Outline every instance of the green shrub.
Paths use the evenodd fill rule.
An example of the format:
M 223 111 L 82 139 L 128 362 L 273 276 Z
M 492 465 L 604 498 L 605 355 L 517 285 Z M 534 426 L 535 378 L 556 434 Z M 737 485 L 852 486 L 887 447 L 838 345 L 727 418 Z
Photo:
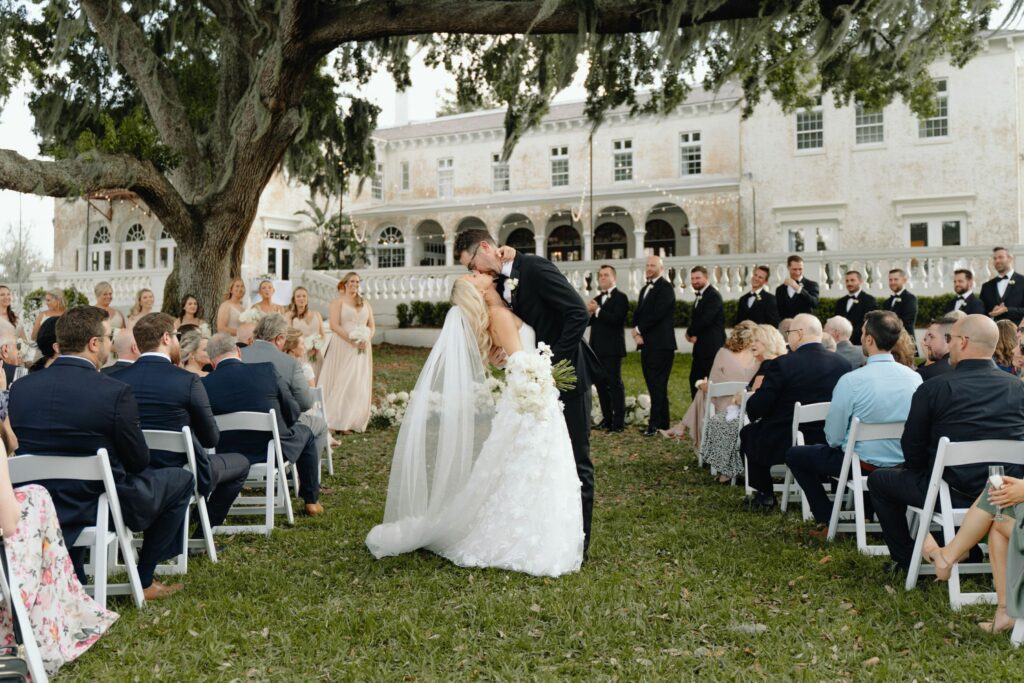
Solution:
M 24 319 L 28 320 L 32 320 L 37 312 L 43 308 L 45 296 L 48 290 L 38 288 L 28 293 L 23 300 L 22 310 Z M 68 309 L 81 305 L 87 305 L 90 303 L 86 295 L 80 292 L 75 287 L 68 287 L 63 289 L 65 304 L 66 308 Z
M 396 316 L 398 320 L 398 324 L 399 328 L 407 328 L 412 325 L 413 319 L 409 305 L 402 303 L 396 306 Z
M 434 321 L 434 325 L 441 328 L 444 324 L 445 319 L 452 305 L 449 301 L 442 301 L 435 304 Z
M 413 301 L 410 306 L 410 324 L 414 325 L 429 326 L 429 321 L 432 316 L 432 303 L 424 301 Z

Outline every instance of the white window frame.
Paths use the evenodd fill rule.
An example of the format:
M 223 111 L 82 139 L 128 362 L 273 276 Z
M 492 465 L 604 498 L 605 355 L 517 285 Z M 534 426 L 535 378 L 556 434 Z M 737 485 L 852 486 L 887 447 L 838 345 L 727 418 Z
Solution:
M 570 185 L 570 166 L 567 146 L 562 145 L 550 148 L 550 174 L 552 187 L 565 187 Z
M 856 103 L 855 108 L 855 146 L 878 146 L 885 144 L 885 129 L 884 110 L 871 111 L 866 109 L 862 104 Z
M 908 216 L 904 218 L 905 241 L 908 248 L 921 248 L 947 246 L 961 246 L 965 244 L 965 231 L 967 220 L 966 214 L 953 213 L 951 214 L 940 214 Z M 944 244 L 943 239 L 945 226 L 951 223 L 958 223 L 958 244 Z M 914 226 L 926 225 L 926 244 L 915 247 L 912 243 L 913 232 Z
M 382 229 L 374 242 L 374 249 L 377 268 L 400 268 L 406 266 L 405 259 L 406 252 L 405 243 L 405 235 L 397 226 L 389 225 Z M 391 241 L 396 237 L 397 241 Z M 387 238 L 388 244 L 384 243 Z
M 937 109 L 936 115 L 923 119 L 918 119 L 918 140 L 944 140 L 949 138 L 949 117 L 948 100 L 949 96 L 948 85 L 948 79 L 944 78 L 934 79 L 936 90 L 935 102 Z
M 400 187 L 401 191 L 410 191 L 410 162 L 407 160 L 401 162 L 401 183 Z
M 144 227 L 139 223 L 133 223 L 128 229 L 125 234 L 124 245 L 122 248 L 122 270 L 146 270 L 149 266 L 147 262 L 146 254 L 147 250 L 146 246 L 147 236 Z M 132 239 L 133 234 L 137 236 L 141 235 L 141 238 Z
M 294 247 L 290 232 L 278 229 L 268 229 L 265 234 L 264 245 L 264 263 L 266 267 L 266 273 L 277 280 L 289 280 L 294 264 L 292 257 Z
M 624 182 L 633 180 L 633 169 L 634 159 L 631 139 L 619 139 L 612 142 L 613 166 L 613 182 Z
M 702 175 L 703 171 L 702 146 L 702 138 L 701 131 L 686 131 L 679 134 L 679 148 L 680 176 Z
M 821 96 L 819 95 L 814 106 L 799 109 L 795 115 L 795 149 L 797 153 L 818 153 L 824 151 L 824 116 Z
M 491 160 L 492 192 L 510 192 L 510 170 L 508 161 L 501 161 L 501 153 L 492 153 Z
M 439 198 L 451 198 L 454 194 L 454 161 L 453 157 L 444 157 L 437 160 L 437 194 Z
M 90 272 L 103 272 L 112 270 L 114 266 L 113 261 L 113 251 L 111 231 L 108 225 L 98 225 L 92 233 L 88 250 L 89 256 L 86 265 L 86 270 Z
M 375 165 L 375 172 L 371 180 L 371 198 L 375 200 L 383 200 L 384 172 L 384 164 L 378 161 Z
M 159 239 L 156 244 L 155 266 L 162 269 L 173 269 L 176 255 L 176 242 L 170 236 L 166 228 L 162 228 Z

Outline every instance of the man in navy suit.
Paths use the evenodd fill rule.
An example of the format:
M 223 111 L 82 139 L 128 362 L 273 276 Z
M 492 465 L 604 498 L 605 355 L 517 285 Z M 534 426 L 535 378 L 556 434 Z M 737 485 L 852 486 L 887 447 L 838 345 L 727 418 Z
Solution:
M 775 504 L 771 467 L 785 462 L 786 451 L 792 446 L 792 422 L 795 402 L 805 405 L 831 401 L 832 392 L 840 377 L 851 370 L 850 362 L 835 353 L 826 351 L 821 344 L 822 328 L 820 321 L 812 314 L 800 314 L 793 319 L 786 339 L 792 352 L 774 359 L 769 365 L 760 388 L 747 400 L 747 415 L 753 422 L 741 429 L 741 450 L 748 460 L 749 484 L 757 493 L 747 502 L 750 510 L 771 510 Z M 806 424 L 802 429 L 807 445 L 825 443 L 824 423 Z
M 792 318 L 801 313 L 814 313 L 819 305 L 819 286 L 816 282 L 804 277 L 804 262 L 802 257 L 796 253 L 787 257 L 787 265 L 789 277 L 776 289 L 776 301 L 779 315 L 781 319 Z
M 130 386 L 97 372 L 110 353 L 111 330 L 106 311 L 92 306 L 79 306 L 66 311 L 55 325 L 61 354 L 46 371 L 33 373 L 17 381 L 11 389 L 10 421 L 19 438 L 19 454 L 74 456 L 94 456 L 100 447 L 107 450 L 125 523 L 131 530 L 145 532 L 138 562 L 138 570 L 146 599 L 160 598 L 180 590 L 182 584 L 164 585 L 153 578 L 156 564 L 181 554 L 184 518 L 193 489 L 193 475 L 181 468 L 150 468 L 150 454 L 140 427 L 137 404 Z M 84 583 L 83 548 L 72 547 L 84 527 L 95 524 L 97 499 L 104 489 L 102 482 L 81 482 L 51 479 L 44 483 L 54 501 L 64 538 L 79 577 Z
M 651 398 L 650 418 L 644 436 L 653 436 L 660 429 L 669 429 L 669 404 L 667 389 L 677 345 L 675 340 L 674 325 L 675 296 L 672 285 L 663 278 L 663 262 L 659 256 L 652 255 L 647 257 L 645 272 L 647 282 L 641 290 L 633 319 L 633 339 L 640 352 L 643 375 Z
M 1005 247 L 996 247 L 993 251 L 993 265 L 998 275 L 982 285 L 980 298 L 986 314 L 996 321 L 1008 319 L 1018 326 L 1024 316 L 1024 281 L 1020 281 L 1013 270 L 1013 257 Z
M 598 272 L 600 294 L 587 303 L 590 320 L 590 345 L 597 356 L 603 370 L 603 377 L 597 378 L 594 384 L 597 388 L 603 419 L 600 426 L 611 432 L 622 432 L 624 428 L 624 387 L 621 375 L 621 363 L 626 354 L 624 335 L 625 322 L 628 314 L 628 300 L 625 294 L 616 288 L 616 269 L 610 265 L 602 265 Z
M 197 484 L 200 493 L 208 498 L 207 506 L 211 527 L 222 524 L 231 506 L 244 485 L 250 466 L 249 460 L 241 454 L 219 452 L 209 455 L 206 450 L 217 447 L 220 434 L 205 390 L 198 376 L 179 367 L 180 353 L 174 318 L 164 313 L 151 313 L 140 318 L 134 325 L 134 337 L 141 354 L 133 364 L 111 375 L 132 387 L 137 402 L 142 429 L 177 431 L 188 425 L 193 435 Z M 152 450 L 150 467 L 182 467 L 187 464 L 184 454 Z M 198 527 L 193 537 L 200 537 L 202 532 Z
M 751 274 L 751 291 L 741 297 L 737 303 L 737 312 L 734 325 L 738 325 L 741 321 L 750 320 L 758 324 L 767 324 L 777 327 L 781 320 L 778 309 L 776 297 L 768 291 L 765 286 L 770 276 L 770 269 L 764 265 L 758 265 Z
M 270 363 L 243 364 L 235 338 L 225 333 L 217 333 L 209 340 L 207 350 L 214 367 L 214 372 L 201 379 L 215 415 L 244 411 L 261 412 L 275 410 L 284 457 L 297 467 L 300 480 L 299 494 L 305 502 L 305 512 L 312 517 L 325 512 L 319 501 L 319 459 L 314 436 L 307 426 L 298 422 L 301 412 L 287 385 Z M 268 437 L 265 433 L 230 431 L 221 435 L 218 446 L 219 450 L 243 453 L 253 464 L 265 462 Z
M 981 301 L 973 292 L 973 272 L 965 267 L 954 271 L 953 289 L 956 297 L 945 306 L 944 312 L 961 311 L 968 315 L 975 314 L 987 314 L 985 308 Z
M 847 319 L 851 323 L 852 331 L 849 341 L 853 346 L 860 346 L 863 323 L 866 313 L 877 308 L 877 303 L 874 297 L 862 290 L 863 278 L 860 272 L 855 270 L 848 270 L 845 275 L 844 281 L 848 294 L 840 298 L 836 303 L 835 314 Z
M 724 308 L 721 295 L 714 287 L 709 284 L 707 267 L 699 265 L 692 268 L 690 274 L 692 287 L 695 293 L 695 299 L 690 324 L 686 330 L 687 339 L 693 346 L 690 376 L 691 397 L 695 397 L 697 391 L 696 382 L 709 376 L 717 352 L 725 344 Z

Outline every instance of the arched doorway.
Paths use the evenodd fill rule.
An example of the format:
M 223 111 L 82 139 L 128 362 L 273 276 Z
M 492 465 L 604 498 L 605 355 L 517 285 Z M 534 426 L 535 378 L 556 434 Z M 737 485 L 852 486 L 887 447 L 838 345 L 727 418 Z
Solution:
M 533 223 L 526 215 L 519 213 L 513 213 L 502 219 L 498 233 L 499 244 L 509 245 L 525 253 L 536 253 L 535 231 Z
M 436 220 L 424 220 L 415 229 L 416 241 L 414 256 L 415 264 L 421 266 L 444 266 L 446 262 L 446 252 L 443 228 Z
M 526 228 L 515 228 L 504 241 L 505 245 L 512 247 L 519 252 L 527 254 L 536 254 L 536 244 L 533 231 Z
M 654 206 L 648 214 L 645 224 L 645 232 L 644 247 L 646 252 L 668 257 L 690 255 L 689 226 L 689 219 L 684 210 L 676 204 L 668 203 L 662 203 Z
M 595 228 L 593 243 L 593 260 L 600 261 L 623 259 L 627 258 L 627 234 L 619 223 L 607 222 L 601 224 Z
M 456 228 L 456 235 L 467 230 L 476 229 L 487 230 L 487 226 L 480 218 L 473 216 L 469 216 L 460 220 Z
M 550 232 L 547 241 L 548 259 L 555 262 L 566 261 L 582 261 L 582 244 L 579 231 L 571 225 L 564 224 L 556 227 Z

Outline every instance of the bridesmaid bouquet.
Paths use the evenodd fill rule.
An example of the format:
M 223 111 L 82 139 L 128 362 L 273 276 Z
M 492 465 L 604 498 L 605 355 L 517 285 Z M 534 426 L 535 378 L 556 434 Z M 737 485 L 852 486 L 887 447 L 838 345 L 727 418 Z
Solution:
M 349 337 L 353 342 L 360 343 L 368 343 L 372 336 L 369 327 L 365 325 L 360 325 L 355 327 L 348 333 Z M 365 353 L 365 348 L 358 348 L 358 353 L 362 354 Z
M 239 323 L 258 324 L 259 322 L 266 314 L 255 308 L 250 308 L 239 315 Z
M 308 355 L 310 361 L 315 361 L 320 354 L 321 356 L 327 345 L 327 340 L 324 335 L 316 334 L 312 334 L 305 337 L 305 345 Z

